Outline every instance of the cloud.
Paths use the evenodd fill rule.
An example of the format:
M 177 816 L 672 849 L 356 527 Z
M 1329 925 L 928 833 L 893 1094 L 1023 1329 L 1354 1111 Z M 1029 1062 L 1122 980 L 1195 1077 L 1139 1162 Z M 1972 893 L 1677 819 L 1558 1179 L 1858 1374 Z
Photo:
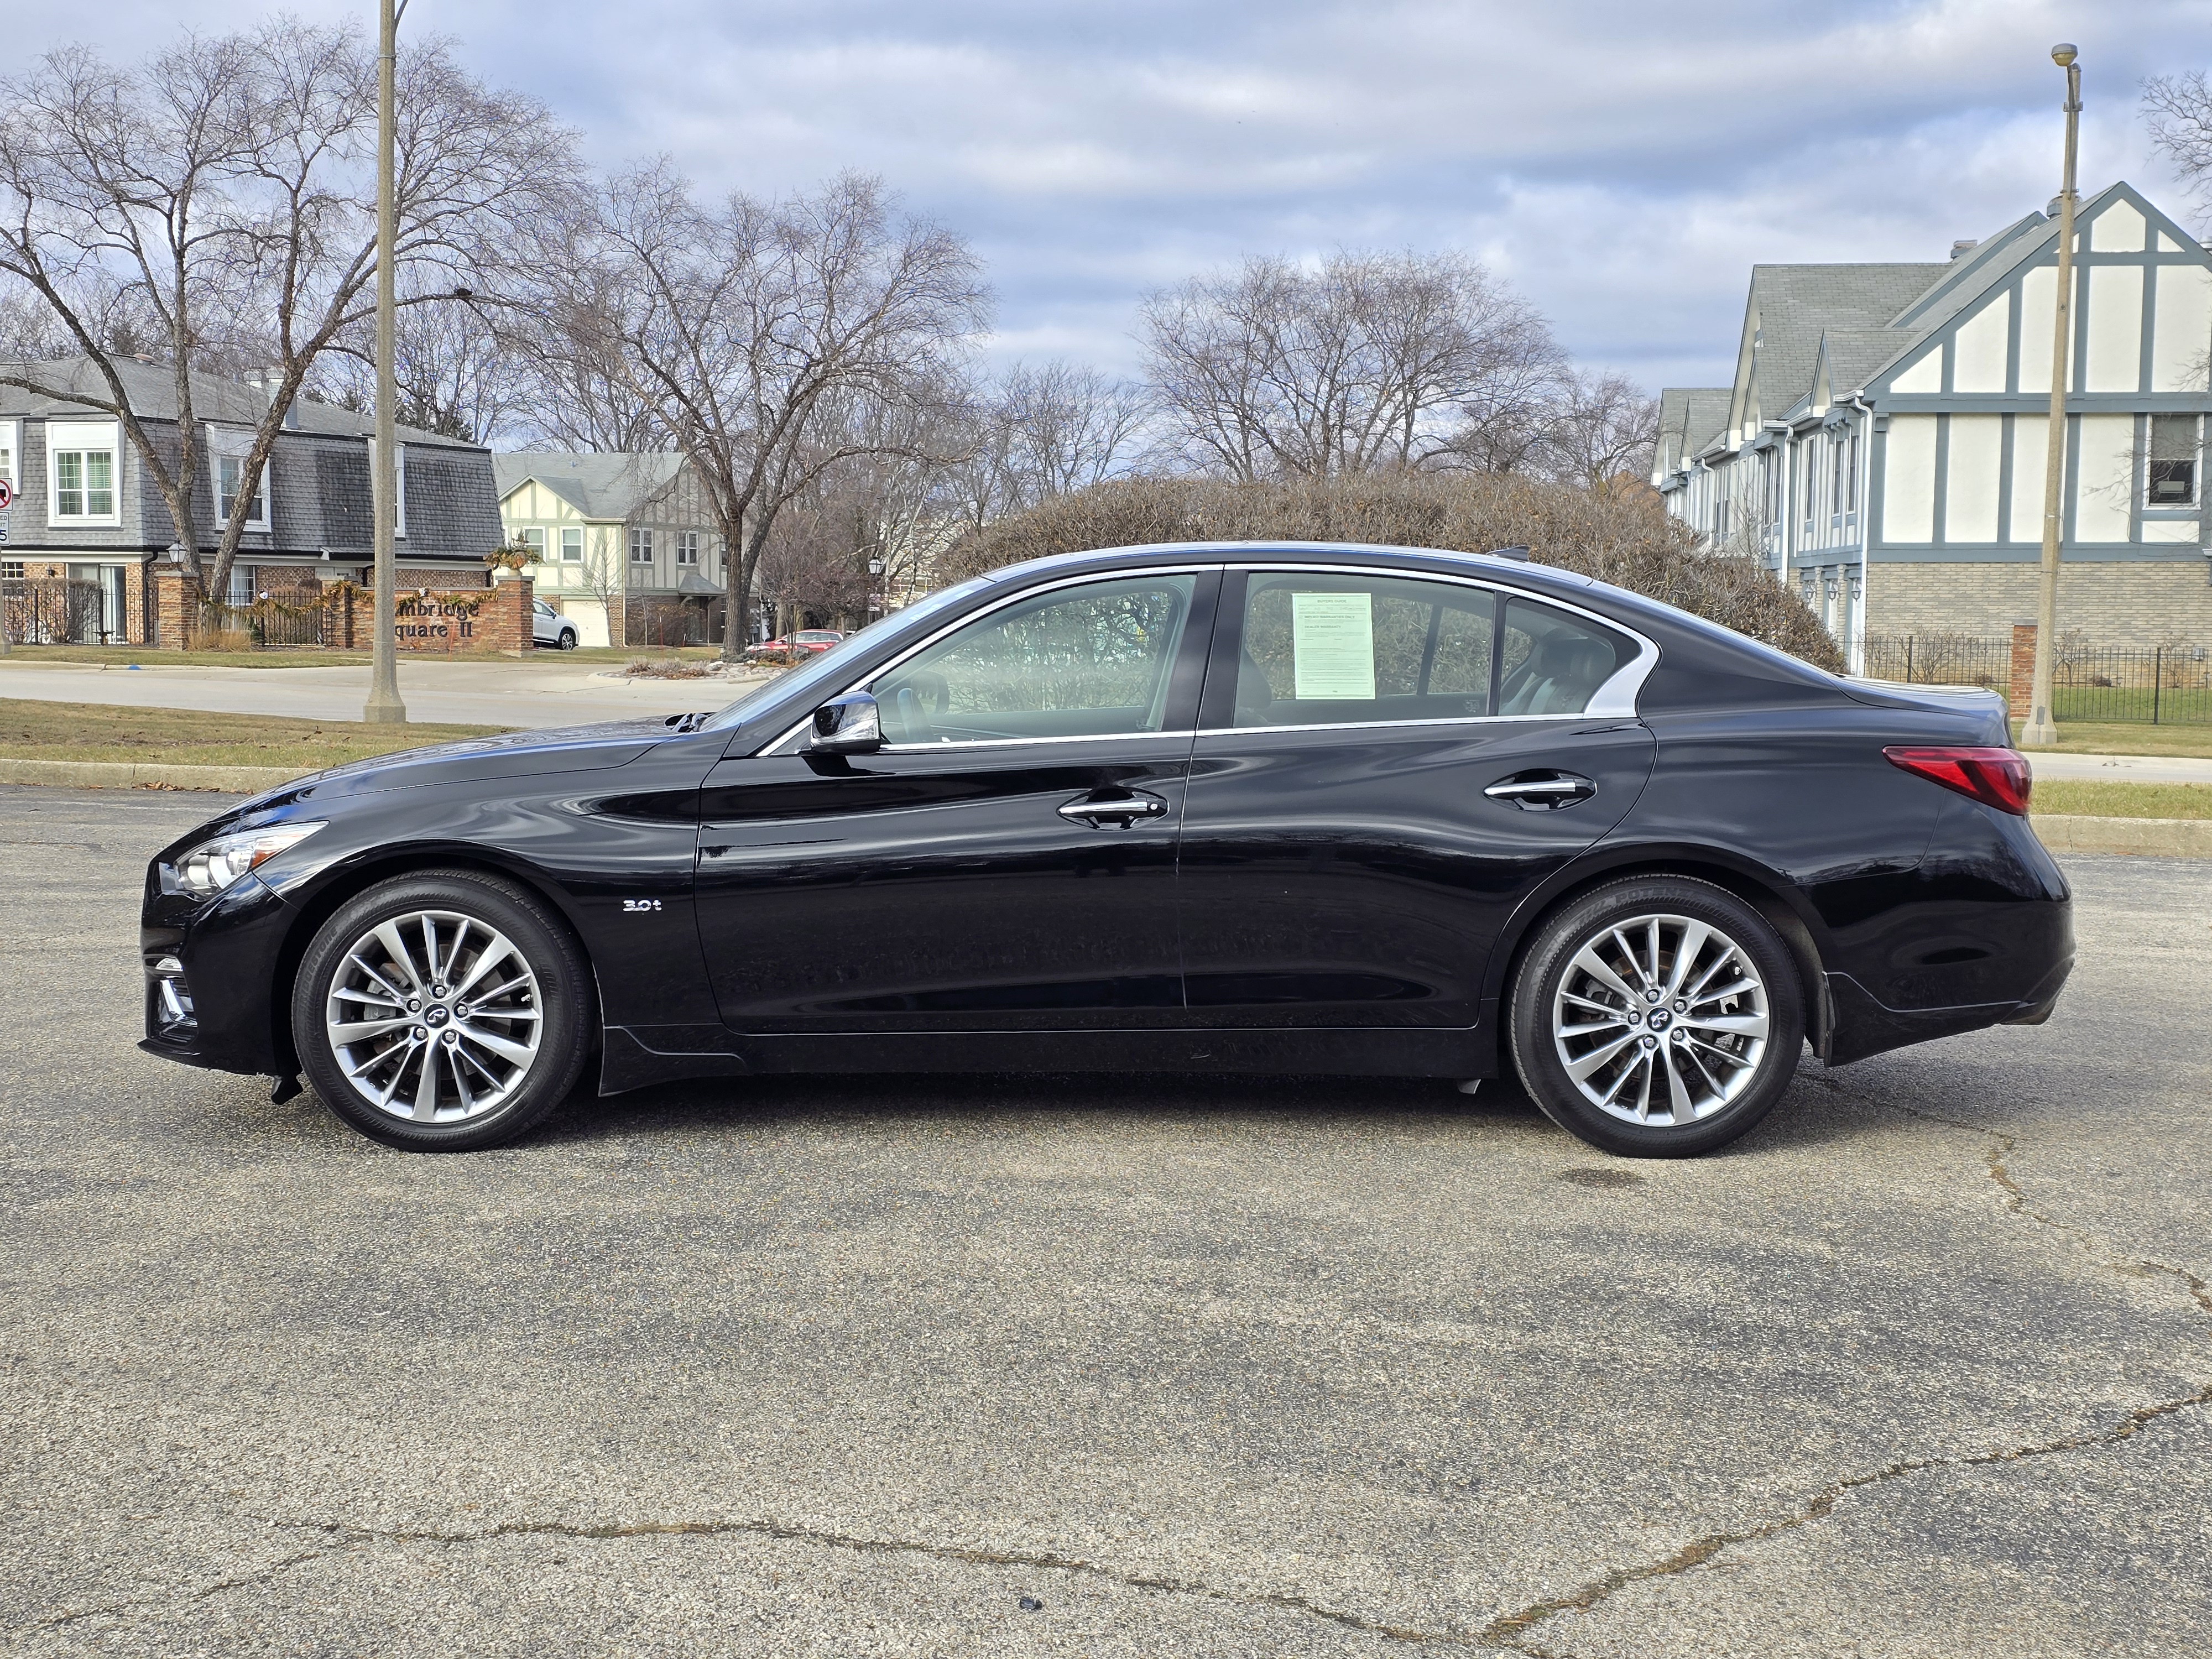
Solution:
M 636 0 L 617 10 L 564 0 L 423 0 L 407 25 L 450 32 L 481 72 L 542 96 L 579 128 L 601 165 L 665 150 L 705 189 L 791 190 L 846 166 L 882 173 L 921 210 L 972 237 L 1001 290 L 1000 353 L 1065 353 L 1129 369 L 1135 308 L 1146 290 L 1250 252 L 1309 254 L 1343 245 L 1465 249 L 1490 263 L 1546 311 L 1577 355 L 1658 382 L 1725 378 L 1753 261 L 1942 258 L 1952 238 L 1987 234 L 2056 191 L 2060 78 L 2045 55 L 2052 40 L 2075 38 L 2087 75 L 2084 184 L 2124 176 L 2176 205 L 2180 196 L 2148 155 L 2132 108 L 2143 75 L 2212 60 L 2212 0 L 1864 0 L 1846 9 L 1712 0 L 1692 14 L 1639 0 L 1577 0 L 1541 7 L 1495 1 L 1134 0 L 1077 9 L 988 0 L 891 4 L 888 0 Z M 167 28 L 236 27 L 236 8 L 204 0 L 110 0 L 102 40 L 157 40 Z M 17 51 L 68 36 L 70 15 L 50 8 L 18 29 Z M 308 15 L 356 15 L 359 1 L 304 0 Z

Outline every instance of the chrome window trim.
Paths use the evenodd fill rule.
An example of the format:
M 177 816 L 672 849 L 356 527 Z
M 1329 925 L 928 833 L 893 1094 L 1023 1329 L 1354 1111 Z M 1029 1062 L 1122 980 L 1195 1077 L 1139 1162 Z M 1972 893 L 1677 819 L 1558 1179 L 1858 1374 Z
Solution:
M 1451 573 L 1253 559 L 1087 573 L 1022 590 L 951 623 L 823 702 L 860 690 L 953 632 L 1015 603 L 1045 593 L 1103 580 L 1214 571 L 1297 574 L 1310 573 L 1449 583 L 1528 600 L 1575 615 L 1636 641 L 1638 653 L 1599 686 L 1584 708 L 1573 714 L 1460 716 L 1421 720 L 1352 721 L 1196 729 L 1188 733 L 1194 738 L 1268 731 L 1332 731 L 1636 717 L 1643 684 L 1660 658 L 1659 646 L 1632 627 L 1584 606 L 1502 580 Z M 950 741 L 925 744 L 887 744 L 877 753 L 907 754 L 1048 743 L 1085 743 L 1131 738 L 1158 738 L 1183 735 L 1187 727 L 1160 732 Z M 785 747 L 804 734 L 813 720 L 811 709 L 803 719 L 753 752 L 755 758 L 802 751 Z
M 1104 581 L 1183 574 L 1205 574 L 1222 569 L 1219 564 L 1179 562 L 1171 565 L 1083 574 L 1019 590 L 980 609 L 965 613 L 838 692 L 822 700 L 824 703 L 865 689 L 869 683 L 891 672 L 952 633 L 1011 605 L 1051 592 Z M 1155 738 L 1193 734 L 1193 728 L 1181 727 L 1149 732 L 1087 734 L 1060 738 L 958 740 L 925 744 L 886 745 L 876 752 L 932 753 L 951 749 L 1047 742 L 1096 741 L 1109 737 L 1138 737 Z M 784 748 L 811 726 L 814 713 L 811 710 L 799 722 L 753 752 L 756 757 L 800 751 Z

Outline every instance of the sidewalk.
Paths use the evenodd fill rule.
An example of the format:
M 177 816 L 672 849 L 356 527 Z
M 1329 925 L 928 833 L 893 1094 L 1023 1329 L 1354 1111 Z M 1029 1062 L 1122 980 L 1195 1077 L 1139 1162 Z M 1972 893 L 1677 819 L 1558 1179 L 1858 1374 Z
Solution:
M 425 722 L 544 728 L 721 708 L 751 689 L 757 680 L 629 678 L 561 662 L 556 659 L 472 662 L 401 661 L 398 683 L 411 720 Z M 171 666 L 129 667 L 74 664 L 15 664 L 0 661 L 0 698 L 192 709 L 339 720 L 360 720 L 370 672 L 364 664 L 283 669 Z

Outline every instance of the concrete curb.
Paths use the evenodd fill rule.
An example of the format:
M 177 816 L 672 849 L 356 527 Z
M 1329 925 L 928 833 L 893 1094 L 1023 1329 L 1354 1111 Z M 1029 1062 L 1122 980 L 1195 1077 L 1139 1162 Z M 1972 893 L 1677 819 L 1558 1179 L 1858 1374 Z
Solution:
M 2212 857 L 2212 820 L 2131 818 L 2063 815 L 2034 815 L 2030 821 L 2046 848 L 2055 853 L 2112 853 L 2171 857 Z
M 146 787 L 252 794 L 282 785 L 319 768 L 298 771 L 281 768 L 179 765 L 154 763 L 72 762 L 0 757 L 0 784 L 38 785 L 98 788 Z

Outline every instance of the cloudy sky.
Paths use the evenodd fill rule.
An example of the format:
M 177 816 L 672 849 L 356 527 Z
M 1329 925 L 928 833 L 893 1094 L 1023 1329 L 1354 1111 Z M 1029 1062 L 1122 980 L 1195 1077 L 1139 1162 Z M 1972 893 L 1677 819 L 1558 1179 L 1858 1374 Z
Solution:
M 538 94 L 576 127 L 596 164 L 667 151 L 706 189 L 790 190 L 848 166 L 883 173 L 915 208 L 963 232 L 987 258 L 1001 300 L 996 351 L 1133 366 L 1133 314 L 1146 291 L 1251 251 L 1306 254 L 1342 246 L 1463 249 L 1530 296 L 1585 362 L 1626 369 L 1650 386 L 1726 379 L 1753 261 L 1933 258 L 2046 201 L 2057 187 L 2063 78 L 2046 57 L 2053 40 L 2078 41 L 2087 76 L 2081 167 L 2085 189 L 2124 176 L 2181 213 L 2183 198 L 2150 152 L 2135 107 L 2144 75 L 2212 64 L 2212 0 L 1857 0 L 1833 5 L 1714 0 L 1691 8 L 1633 0 L 1371 0 L 1364 5 L 1311 0 L 411 0 L 404 29 L 448 33 L 482 74 Z M 97 9 L 101 42 L 152 41 L 185 24 L 213 33 L 239 25 L 238 0 L 110 0 Z M 71 37 L 82 12 L 47 6 L 10 24 L 17 53 Z M 373 17 L 373 0 L 299 0 L 303 15 Z

